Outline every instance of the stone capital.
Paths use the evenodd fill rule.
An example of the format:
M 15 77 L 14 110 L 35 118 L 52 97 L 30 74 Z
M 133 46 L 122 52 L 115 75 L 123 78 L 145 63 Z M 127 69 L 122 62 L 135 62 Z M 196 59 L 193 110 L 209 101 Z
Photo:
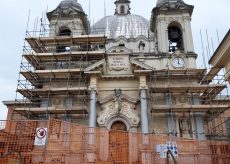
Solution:
M 97 88 L 90 87 L 89 86 L 88 91 L 90 94 L 93 93 L 97 94 Z
M 140 85 L 139 88 L 140 91 L 144 90 L 148 90 L 148 86 L 146 85 Z

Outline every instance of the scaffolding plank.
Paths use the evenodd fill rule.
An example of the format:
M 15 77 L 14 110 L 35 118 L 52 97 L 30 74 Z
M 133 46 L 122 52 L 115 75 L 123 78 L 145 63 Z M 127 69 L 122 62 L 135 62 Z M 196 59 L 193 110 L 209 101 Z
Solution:
M 169 106 L 165 105 L 153 105 L 152 108 L 152 112 L 157 113 L 164 113 L 169 111 L 176 112 L 206 112 L 210 110 L 221 110 L 225 109 L 223 110 L 229 109 L 230 106 L 228 105 L 189 105 L 185 104 L 187 105 L 181 104 L 183 105 L 174 105 L 170 108 Z
M 190 79 L 193 78 L 199 81 L 202 80 L 203 76 L 205 75 L 206 69 L 195 69 L 189 68 L 187 69 L 176 69 L 172 70 L 166 69 L 157 70 L 153 70 L 153 74 L 151 76 L 152 79 L 156 78 L 163 79 L 173 78 L 180 79 L 188 78 L 189 77 Z
M 204 98 L 209 97 L 207 98 L 212 99 L 218 96 L 218 95 L 228 86 L 224 85 L 218 84 L 220 85 L 216 85 L 212 87 L 211 87 L 202 94 L 202 98 Z
M 157 75 L 170 75 L 168 76 L 175 75 L 197 75 L 201 76 L 204 75 L 204 74 L 206 70 L 207 69 L 197 69 L 189 68 L 187 69 L 170 69 L 170 70 L 168 69 L 154 70 L 154 73 Z
M 69 76 L 68 73 L 73 74 L 79 74 L 81 73 L 81 69 L 77 68 L 78 69 L 59 69 L 47 70 L 43 70 L 27 71 L 22 71 L 20 72 L 26 79 L 30 80 L 41 78 L 53 77 L 57 78 L 59 77 L 63 78 L 67 78 Z
M 46 88 L 40 89 L 17 89 L 17 93 L 18 92 L 24 96 L 25 97 L 29 99 L 30 99 L 35 96 L 35 97 L 38 96 L 45 96 L 49 94 L 56 95 L 65 95 L 70 94 L 75 95 L 84 94 L 84 91 L 88 90 L 87 89 L 87 87 L 70 87 L 72 88 L 65 87 L 61 88 L 62 87 L 58 88 L 50 88 L 44 89 Z
M 82 114 L 84 112 L 86 114 L 88 113 L 86 109 L 86 106 L 82 105 L 84 104 L 80 104 L 76 107 L 72 107 L 71 109 L 63 108 L 65 107 L 61 108 L 56 107 L 40 108 L 42 107 L 34 108 L 15 108 L 15 111 L 22 112 L 31 112 L 35 114 L 43 114 L 49 112 L 47 113 L 54 114 L 62 114 L 68 112 L 66 113 L 73 114 Z
M 37 59 L 35 55 L 23 55 L 25 58 L 29 63 L 30 64 L 36 69 L 44 69 L 44 66 L 41 65 L 40 60 L 38 57 Z
M 25 54 L 23 55 L 29 63 L 35 67 L 38 65 L 41 65 L 40 61 L 41 62 L 52 62 L 65 61 L 69 61 L 69 60 L 73 61 L 77 61 L 81 59 L 82 59 L 83 56 L 88 56 L 86 57 L 90 60 L 99 60 L 104 58 L 105 52 L 104 50 L 101 50 L 97 51 L 73 51 L 69 52 L 55 53 L 38 53 L 34 54 L 30 53 L 31 54 Z
M 21 71 L 20 74 L 22 74 L 32 85 L 37 86 L 38 84 L 38 82 L 37 77 L 38 79 L 37 75 L 33 74 L 33 72 L 29 71 Z
M 42 53 L 46 52 L 46 47 L 48 46 L 63 45 L 74 44 L 72 45 L 85 44 L 105 44 L 105 43 L 107 39 L 105 35 L 81 35 L 77 36 L 59 36 L 41 37 L 32 37 L 24 38 L 33 49 L 36 52 Z
M 199 85 L 201 84 L 193 85 L 195 84 L 191 85 L 190 84 L 188 85 L 175 84 L 169 83 L 171 84 L 152 84 L 151 87 L 153 92 L 157 93 L 161 93 L 168 92 L 169 90 L 173 93 L 187 93 L 185 92 L 194 93 L 209 93 L 215 88 L 221 88 L 221 89 L 225 87 L 225 85 L 214 85 L 216 84 L 208 85 Z
M 211 82 L 221 69 L 222 68 L 216 67 L 212 67 L 209 72 L 205 75 L 201 81 L 202 84 L 209 84 Z
M 44 48 L 44 44 L 43 46 L 42 43 L 38 41 L 38 38 L 33 38 L 29 37 L 31 38 L 25 38 L 25 39 L 34 51 L 40 53 L 45 53 L 47 51 L 45 47 Z

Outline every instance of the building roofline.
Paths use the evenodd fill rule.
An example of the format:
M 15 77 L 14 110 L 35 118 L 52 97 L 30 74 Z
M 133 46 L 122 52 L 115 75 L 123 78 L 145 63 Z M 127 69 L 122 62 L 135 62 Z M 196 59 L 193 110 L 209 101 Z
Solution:
M 230 36 L 230 29 L 229 29 L 225 36 L 215 51 L 209 61 L 209 64 L 213 63 L 214 58 L 217 56 L 218 52 L 226 41 L 229 36 Z

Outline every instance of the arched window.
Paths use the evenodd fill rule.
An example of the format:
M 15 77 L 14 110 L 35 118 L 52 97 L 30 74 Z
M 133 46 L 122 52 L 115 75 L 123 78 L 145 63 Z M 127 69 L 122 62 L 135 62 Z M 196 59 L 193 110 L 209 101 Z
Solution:
M 184 50 L 183 39 L 183 34 L 181 29 L 181 25 L 179 23 L 175 22 L 171 23 L 168 27 L 168 31 L 169 47 L 169 52 L 171 53 L 176 51 L 174 50 Z
M 71 36 L 72 35 L 72 31 L 67 27 L 63 27 L 59 29 L 58 36 Z M 65 52 L 70 51 L 70 46 L 66 45 L 58 45 L 56 48 L 56 52 Z
M 123 14 L 125 13 L 125 8 L 122 4 L 120 8 L 120 13 Z
M 62 30 L 61 28 L 58 35 L 61 36 L 69 36 L 73 33 L 72 32 L 69 28 L 63 28 Z

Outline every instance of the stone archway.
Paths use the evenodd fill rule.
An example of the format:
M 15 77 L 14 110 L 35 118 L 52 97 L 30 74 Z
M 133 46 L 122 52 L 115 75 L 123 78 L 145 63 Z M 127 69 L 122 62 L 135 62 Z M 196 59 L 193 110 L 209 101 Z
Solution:
M 113 123 L 111 127 L 111 130 L 116 130 L 123 131 L 127 131 L 127 127 L 126 127 L 125 123 L 124 123 L 121 121 L 117 121 Z
M 115 130 L 130 131 L 132 127 L 132 124 L 131 124 L 129 119 L 122 115 L 116 115 L 118 116 L 114 116 L 108 119 L 105 123 L 105 127 L 110 130 L 113 130 L 111 129 Z M 117 127 L 120 126 L 122 127 Z M 123 130 L 122 128 L 123 126 Z

